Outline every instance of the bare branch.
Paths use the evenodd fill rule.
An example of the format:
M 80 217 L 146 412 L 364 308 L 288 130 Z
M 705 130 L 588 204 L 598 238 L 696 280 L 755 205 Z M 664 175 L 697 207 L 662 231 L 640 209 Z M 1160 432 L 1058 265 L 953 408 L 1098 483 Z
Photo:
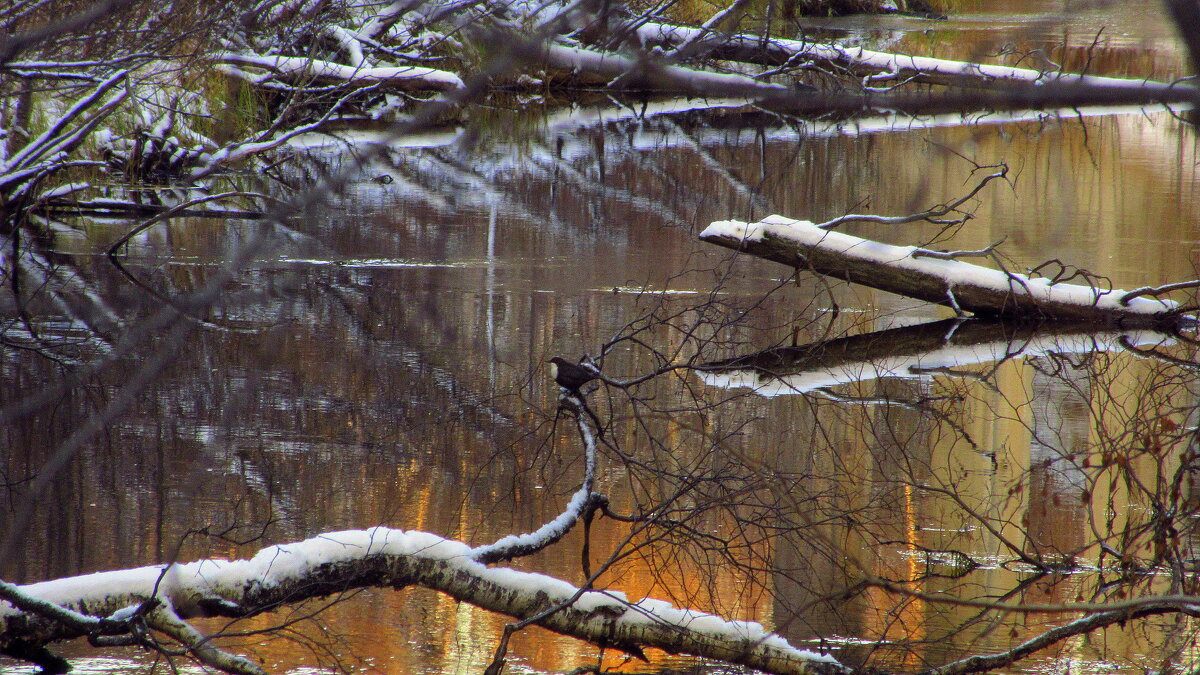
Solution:
M 1192 281 L 1181 282 L 1153 287 L 1142 287 L 1129 292 L 1121 296 L 1120 301 L 1123 305 L 1127 305 L 1132 300 L 1137 297 L 1146 296 L 1152 296 L 1156 297 L 1173 291 L 1200 287 L 1200 280 Z
M 174 217 L 183 212 L 189 211 L 194 206 L 207 202 L 240 197 L 272 199 L 260 193 L 251 193 L 234 191 L 199 197 L 182 203 L 168 209 L 139 224 L 122 236 L 108 248 L 106 253 L 110 256 L 116 255 L 117 250 L 131 239 L 160 221 Z
M 89 6 L 82 12 L 27 32 L 0 38 L 0 65 L 6 64 L 22 52 L 34 46 L 45 42 L 59 35 L 80 29 L 126 5 L 130 4 L 133 0 L 101 0 Z
M 934 220 L 957 210 L 962 205 L 973 198 L 992 180 L 1007 177 L 1008 169 L 1007 165 L 1001 164 L 981 168 L 998 168 L 999 170 L 986 175 L 964 196 L 950 203 L 932 207 L 922 212 L 901 216 L 890 217 L 874 215 L 848 214 L 816 225 L 822 229 L 832 229 L 844 224 L 852 222 L 869 222 L 895 225 L 921 221 L 938 222 Z M 963 218 L 952 221 L 954 223 L 962 222 L 970 218 L 970 214 L 964 214 Z

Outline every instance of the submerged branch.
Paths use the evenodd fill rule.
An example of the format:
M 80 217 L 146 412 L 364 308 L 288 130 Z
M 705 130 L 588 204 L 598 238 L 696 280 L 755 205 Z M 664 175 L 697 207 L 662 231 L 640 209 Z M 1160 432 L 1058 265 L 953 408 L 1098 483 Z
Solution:
M 118 249 L 131 239 L 160 221 L 173 217 L 177 217 L 188 211 L 194 206 L 207 202 L 230 198 L 245 197 L 271 199 L 260 193 L 251 193 L 234 191 L 196 198 L 167 209 L 134 227 L 110 246 L 106 252 L 109 256 L 115 255 Z
M 68 200 L 57 198 L 52 198 L 36 205 L 35 212 L 107 215 L 117 214 L 122 215 L 160 215 L 171 211 L 171 217 L 182 217 L 256 220 L 264 218 L 266 214 L 262 211 L 227 209 L 178 209 L 178 206 L 169 206 L 158 204 L 147 204 L 123 200 L 103 199 L 81 200 Z
M 924 671 L 919 675 L 963 675 L 994 670 L 1008 666 L 1035 652 L 1072 637 L 1093 632 L 1103 627 L 1149 616 L 1180 612 L 1195 615 L 1200 606 L 1184 607 L 1176 603 L 1163 603 L 1139 607 L 1135 609 L 1110 611 L 1087 615 L 1064 625 L 1053 628 L 1006 651 L 989 655 L 976 655 L 936 668 Z

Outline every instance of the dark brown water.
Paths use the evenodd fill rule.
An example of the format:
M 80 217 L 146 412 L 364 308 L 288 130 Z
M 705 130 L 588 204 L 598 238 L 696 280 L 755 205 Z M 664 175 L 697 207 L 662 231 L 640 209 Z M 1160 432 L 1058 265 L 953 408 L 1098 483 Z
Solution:
M 730 311 L 754 311 L 712 358 L 845 332 L 854 334 L 944 318 L 948 314 L 888 295 L 805 279 L 759 300 L 790 273 L 768 262 L 739 260 L 696 240 L 710 221 L 780 214 L 820 221 L 850 212 L 907 213 L 963 193 L 972 186 L 971 164 L 1009 163 L 1012 181 L 981 192 L 971 221 L 945 247 L 977 249 L 1000 240 L 1017 268 L 1054 257 L 1108 276 L 1123 288 L 1195 278 L 1199 234 L 1195 132 L 1170 112 L 1156 109 L 1090 110 L 914 119 L 884 115 L 839 123 L 782 119 L 738 105 L 670 102 L 472 110 L 472 125 L 405 140 L 368 165 L 344 193 L 267 235 L 262 255 L 228 285 L 203 322 L 192 323 L 158 376 L 78 451 L 62 475 L 38 500 L 33 523 L 2 567 L 4 579 L 23 582 L 178 559 L 235 555 L 333 530 L 383 525 L 434 532 L 476 544 L 535 527 L 556 515 L 577 487 L 582 467 L 577 440 L 556 414 L 544 363 L 550 356 L 591 353 L 648 310 L 692 321 L 714 287 Z M 746 538 L 745 568 L 724 567 L 667 545 L 647 548 L 614 568 L 603 582 L 635 599 L 647 594 L 767 624 L 802 646 L 828 648 L 854 662 L 882 643 L 887 665 L 913 670 L 982 650 L 1002 649 L 1066 619 L 1052 613 L 995 625 L 972 620 L 979 610 L 870 591 L 842 604 L 822 597 L 844 584 L 835 562 L 812 554 L 835 538 L 839 553 L 886 578 L 914 578 L 962 551 L 983 566 L 969 577 L 930 576 L 921 590 L 962 598 L 999 597 L 1033 603 L 1075 601 L 1087 574 L 1033 578 L 1002 544 L 1094 560 L 1094 525 L 1136 518 L 1145 505 L 1135 490 L 1066 459 L 1161 418 L 1180 429 L 1195 423 L 1192 375 L 1121 349 L 1116 336 L 1097 336 L 1103 351 L 1072 337 L 1019 358 L 957 364 L 982 378 L 886 369 L 857 383 L 843 373 L 821 380 L 837 396 L 939 399 L 938 417 L 900 406 L 837 402 L 825 394 L 764 396 L 691 374 L 665 379 L 645 409 L 597 393 L 601 410 L 619 420 L 622 446 L 659 469 L 718 470 L 723 464 L 782 479 L 774 488 L 751 480 L 757 500 L 819 499 L 798 512 L 817 518 L 831 504 L 873 515 L 865 529 L 834 522 L 773 540 Z M 256 223 L 182 218 L 135 239 L 120 271 L 99 253 L 133 223 L 80 219 L 47 226 L 44 241 L 23 240 L 18 274 L 5 253 L 3 405 L 45 393 L 47 406 L 2 430 L 5 530 L 30 491 L 30 478 L 81 424 L 109 406 L 170 337 L 160 327 L 130 355 L 64 389 L 59 385 L 84 362 L 120 352 L 128 333 L 173 297 L 199 289 L 216 274 L 231 248 L 260 230 Z M 229 644 L 283 673 L 325 667 L 368 673 L 478 673 L 488 663 L 504 620 L 425 591 L 365 591 L 314 616 L 317 604 L 298 609 L 293 639 L 242 638 Z M 1014 3 L 947 22 L 838 23 L 887 49 L 961 58 L 1036 47 L 1103 74 L 1169 79 L 1182 73 L 1182 54 L 1159 16 L 1123 5 L 1063 16 L 1057 3 Z M 1141 672 L 1183 639 L 1175 626 L 1151 624 L 1062 645 L 1025 663 L 1027 670 Z M 514 672 L 562 671 L 593 661 L 595 649 L 542 631 L 525 631 L 511 648 Z M 340 140 L 313 135 L 287 177 L 296 186 L 352 160 L 347 150 L 373 134 L 347 131 Z M 634 466 L 606 455 L 598 488 L 627 510 L 657 493 Z M 514 565 L 579 582 L 578 538 Z M 628 377 L 655 367 L 644 348 L 616 350 L 605 370 Z M 929 227 L 857 227 L 856 234 L 914 244 L 936 233 Z M 1149 483 L 1175 469 L 1178 460 L 1150 454 L 1129 459 Z M 618 547 L 627 529 L 601 520 L 592 545 L 599 558 Z M 81 672 L 119 670 L 149 657 L 132 653 L 79 663 Z M 657 329 L 645 337 L 659 351 L 690 356 L 678 333 Z M 658 672 L 696 662 L 654 653 L 650 664 L 627 664 L 629 672 Z M 989 532 L 963 516 L 963 504 L 992 515 L 999 528 Z M 705 524 L 725 536 L 739 520 L 715 512 Z M 733 397 L 709 414 L 675 408 Z M 934 497 L 929 487 L 956 486 L 959 504 Z M 1191 359 L 1187 345 L 1166 342 L 1163 353 Z M 239 630 L 272 626 L 277 616 L 257 618 Z

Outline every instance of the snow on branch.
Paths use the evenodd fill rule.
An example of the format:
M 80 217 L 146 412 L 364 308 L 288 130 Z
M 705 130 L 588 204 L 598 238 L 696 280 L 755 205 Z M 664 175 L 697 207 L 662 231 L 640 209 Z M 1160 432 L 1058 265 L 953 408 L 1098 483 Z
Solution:
M 632 602 L 617 591 L 580 591 L 575 585 L 545 575 L 485 566 L 475 560 L 470 546 L 429 533 L 378 528 L 326 533 L 305 541 L 268 547 L 248 560 L 214 560 L 104 572 L 16 587 L 23 595 L 93 617 L 124 616 L 148 601 L 172 611 L 153 620 L 193 650 L 208 650 L 210 641 L 177 622 L 196 616 L 250 616 L 310 598 L 339 594 L 353 588 L 423 586 L 488 610 L 518 618 L 528 617 L 561 603 L 567 606 L 537 621 L 538 625 L 562 634 L 636 654 L 647 647 L 723 660 L 770 672 L 810 675 L 847 675 L 849 670 L 830 657 L 796 648 L 752 622 L 733 621 L 651 599 Z M 77 622 L 68 623 L 24 612 L 7 603 L 0 606 L 0 649 L 29 640 L 43 644 L 87 634 Z M 219 662 L 220 654 L 208 653 Z
M 1033 69 L 886 53 L 861 48 L 778 38 L 765 39 L 761 36 L 745 34 L 717 34 L 703 29 L 647 21 L 636 28 L 636 36 L 642 45 L 676 47 L 687 44 L 706 47 L 718 57 L 770 65 L 816 63 L 847 69 L 863 75 L 885 73 L 900 79 L 909 79 L 929 83 L 982 87 L 1000 82 L 1029 85 L 1062 84 L 1078 84 L 1161 93 L 1179 89 L 1179 85 L 1138 79 L 1127 79 L 1044 71 Z
M 734 621 L 649 598 L 631 603 L 622 592 L 582 588 L 546 575 L 486 566 L 488 562 L 524 555 L 559 540 L 591 505 L 595 466 L 596 437 L 585 416 L 583 400 L 566 397 L 563 404 L 574 412 L 586 450 L 585 480 L 563 514 L 533 533 L 513 536 L 476 548 L 429 533 L 384 528 L 326 533 L 302 542 L 267 547 L 248 560 L 210 560 L 99 573 L 17 587 L 0 583 L 0 635 L 0 653 L 29 655 L 31 644 L 41 659 L 51 662 L 45 644 L 87 635 L 97 644 L 112 644 L 112 636 L 130 633 L 130 641 L 161 649 L 160 640 L 146 636 L 141 623 L 180 644 L 199 661 L 224 672 L 257 675 L 263 671 L 250 660 L 224 651 L 185 621 L 198 616 L 248 617 L 311 598 L 340 594 L 355 588 L 420 586 L 437 590 L 459 600 L 573 637 L 638 656 L 648 647 L 745 665 L 765 672 L 798 675 L 848 675 L 850 670 L 828 656 L 796 648 L 754 622 Z
M 415 66 L 387 67 L 356 67 L 323 60 L 275 55 L 266 56 L 255 54 L 228 52 L 219 52 L 208 57 L 213 63 L 223 66 L 234 66 L 228 72 L 236 76 L 249 78 L 256 83 L 277 76 L 292 80 L 306 80 L 329 81 L 359 85 L 382 84 L 406 90 L 430 90 L 443 91 L 463 88 L 464 84 L 459 76 L 447 71 Z M 261 75 L 249 75 L 245 68 L 250 68 L 266 71 Z
M 958 313 L 968 312 L 978 316 L 1024 320 L 1076 320 L 1131 327 L 1172 327 L 1180 321 L 1180 307 L 1172 300 L 1134 296 L 1122 290 L 1055 282 L 1050 279 L 979 266 L 913 246 L 895 246 L 823 229 L 811 222 L 774 215 L 754 223 L 735 221 L 715 221 L 699 235 L 702 240 L 784 264 L 909 297 L 955 308 Z
M 596 464 L 596 439 L 583 413 L 584 401 L 565 396 L 562 402 L 574 412 L 584 445 L 585 457 L 585 468 L 582 486 L 573 496 L 565 510 L 557 517 L 534 532 L 503 537 L 492 544 L 478 547 L 472 551 L 472 559 L 485 564 L 503 561 L 530 554 L 547 547 L 564 537 L 579 519 L 596 503 L 597 495 L 593 494 Z
M 707 71 L 670 65 L 658 64 L 644 58 L 638 59 L 610 52 L 603 52 L 581 47 L 551 44 L 546 47 L 543 58 L 547 66 L 567 71 L 586 82 L 593 82 L 617 88 L 637 88 L 649 86 L 659 91 L 681 91 L 718 96 L 748 96 L 785 93 L 788 89 L 782 85 L 761 82 L 745 75 Z
M 37 174 L 63 164 L 63 155 L 73 149 L 128 97 L 128 90 L 122 90 L 109 98 L 108 93 L 124 80 L 131 71 L 122 69 L 99 83 L 86 95 L 77 100 L 52 122 L 45 131 L 7 159 L 0 161 L 0 190 L 9 191 Z

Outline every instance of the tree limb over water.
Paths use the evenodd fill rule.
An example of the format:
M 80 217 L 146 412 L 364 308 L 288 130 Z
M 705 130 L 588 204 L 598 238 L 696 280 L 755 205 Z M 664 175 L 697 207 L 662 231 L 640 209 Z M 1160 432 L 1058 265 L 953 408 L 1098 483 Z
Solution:
M 1174 327 L 1181 321 L 1181 308 L 1174 301 L 1148 298 L 1135 292 L 1102 288 L 1096 285 L 1065 284 L 1049 278 L 983 267 L 918 247 L 894 246 L 824 229 L 813 223 L 774 215 L 757 222 L 715 221 L 699 235 L 702 240 L 786 265 L 916 299 L 950 307 L 959 313 L 991 318 L 1086 321 L 1128 327 Z
M 1143 95 L 1165 94 L 1177 88 L 1170 83 L 1059 72 L 889 53 L 803 40 L 794 40 L 750 34 L 722 34 L 697 28 L 660 23 L 646 22 L 630 29 L 642 44 L 672 47 L 689 46 L 690 51 L 713 58 L 772 66 L 797 66 L 808 64 L 846 71 L 864 78 L 863 82 L 876 88 L 887 82 L 915 82 L 960 87 L 987 88 L 1005 84 L 1068 85 L 1089 85 L 1099 89 L 1113 89 L 1139 92 Z
M 137 48 L 84 61 L 42 54 L 32 61 L 8 63 L 17 124 L 6 128 L 0 175 L 0 205 L 17 220 L 30 214 L 89 208 L 158 215 L 132 228 L 119 243 L 209 200 L 250 193 L 215 183 L 239 180 L 246 166 L 267 173 L 291 155 L 284 142 L 344 115 L 374 120 L 415 116 L 402 130 L 424 130 L 462 104 L 498 87 L 543 92 L 594 88 L 736 94 L 776 106 L 825 111 L 889 106 L 907 110 L 949 105 L 959 112 L 985 105 L 1075 105 L 1091 102 L 1191 101 L 1195 92 L 1187 86 L 964 64 L 712 31 L 726 22 L 718 16 L 699 30 L 655 22 L 660 37 L 616 40 L 623 24 L 583 5 L 541 6 L 550 16 L 484 3 L 395 2 L 383 8 L 346 3 L 261 3 L 250 14 L 205 26 L 223 39 L 178 55 Z M 561 515 L 538 529 L 475 548 L 436 535 L 383 528 L 342 532 L 266 549 L 253 559 L 143 568 L 37 585 L 58 600 L 49 606 L 17 588 L 0 585 L 0 593 L 22 611 L 4 614 L 6 653 L 57 668 L 44 645 L 58 636 L 87 635 L 98 646 L 135 644 L 177 653 L 157 641 L 162 633 L 199 662 L 230 672 L 258 673 L 257 664 L 218 648 L 187 621 L 202 616 L 242 617 L 272 610 L 287 601 L 369 586 L 423 585 L 507 615 L 635 655 L 647 646 L 708 656 L 776 672 L 843 674 L 842 666 L 782 644 L 759 627 L 593 588 L 594 574 L 582 585 L 485 565 L 529 554 L 561 541 L 581 518 L 586 523 L 602 498 L 593 492 L 596 441 L 580 423 L 588 458 L 582 486 Z M 653 351 L 639 333 L 678 328 L 677 351 L 654 352 L 642 374 L 602 382 L 630 395 L 632 415 L 651 440 L 633 453 L 614 446 L 614 455 L 646 476 L 679 479 L 665 503 L 672 516 L 647 507 L 624 522 L 657 524 L 733 561 L 746 549 L 811 536 L 813 520 L 852 528 L 865 508 L 829 509 L 826 494 L 804 503 L 795 496 L 812 483 L 808 467 L 787 476 L 721 444 L 744 430 L 713 423 L 707 414 L 719 404 L 697 397 L 690 404 L 708 456 L 686 468 L 676 456 L 658 465 L 645 454 L 679 449 L 658 437 L 646 419 L 658 415 L 677 420 L 682 411 L 636 390 L 687 372 L 740 328 L 741 308 L 721 305 L 715 293 L 708 303 L 675 314 L 650 312 L 611 344 Z M 726 223 L 710 234 L 740 249 L 750 240 L 779 251 L 780 263 L 817 268 L 812 258 L 830 256 L 819 266 L 860 278 L 925 275 L 914 294 L 964 313 L 1094 319 L 1123 326 L 1172 325 L 1184 310 L 1156 297 L 1185 284 L 1126 291 L 1067 284 L 1068 272 L 1050 278 L 967 265 L 961 257 L 994 253 L 890 247 L 774 217 L 756 224 Z M 1177 499 L 1196 462 L 1185 452 L 1164 452 L 1162 436 L 1139 428 L 1131 435 L 1143 456 L 1183 456 L 1173 492 L 1135 514 L 1146 519 L 1122 531 L 1111 525 L 1096 537 L 1106 556 L 1129 578 L 1170 565 L 1184 575 L 1178 531 L 1195 520 Z M 104 414 L 95 416 L 38 477 L 46 482 L 124 410 L 172 354 L 164 353 Z M 181 186 L 173 204 L 64 199 L 104 185 L 89 171 L 117 176 L 127 185 Z M 1004 665 L 1065 636 L 1138 615 L 1110 613 L 1038 637 L 992 659 L 975 657 L 952 664 L 953 672 Z M 998 529 L 1019 521 L 1006 515 L 995 521 L 951 487 L 932 486 L 919 472 L 898 478 L 906 491 L 947 492 L 976 527 Z M 344 185 L 344 173 L 320 185 L 285 186 L 304 197 L 270 210 L 276 224 Z M 863 574 L 861 584 L 831 589 L 831 573 L 812 585 L 831 597 L 869 586 L 900 594 L 909 587 Z M 904 99 L 896 81 L 993 89 Z M 8 420 L 63 398 L 51 387 L 4 408 Z M 211 115 L 224 86 L 235 88 L 238 129 Z M 1004 538 L 1012 556 L 1041 572 L 1053 568 L 1017 538 Z M 807 66 L 839 79 L 836 92 L 801 91 Z M 208 92 L 189 64 L 223 64 L 221 83 Z M 738 572 L 779 574 L 768 583 L 790 580 L 774 559 L 761 558 Z M 1096 460 L 1105 471 L 1132 460 L 1107 446 Z M 716 513 L 739 534 L 724 533 L 691 518 Z M 7 536 L 12 548 L 26 534 L 19 518 Z M 924 220 L 944 216 L 962 201 L 917 215 Z M 785 249 L 789 230 L 803 230 L 808 239 Z M 764 484 L 776 499 L 764 505 L 752 499 Z M 513 47 L 489 52 L 478 34 Z M 35 107 L 49 111 L 40 128 L 28 118 Z M 115 360 L 70 371 L 69 381 Z M 1188 613 L 1195 609 L 1187 598 L 1166 608 Z M 92 597 L 100 580 L 116 595 Z M 1156 430 L 1175 423 L 1158 410 Z M 156 335 L 163 324 L 145 323 L 143 335 Z M 578 28 L 585 22 L 604 24 L 599 33 Z M 879 218 L 875 222 L 908 222 L 919 217 Z M 1078 473 L 1093 466 L 1081 451 Z M 1138 487 L 1138 475 L 1128 474 L 1123 483 Z M 872 253 L 850 263 L 856 249 Z M 179 193 L 195 188 L 214 197 Z M 1100 601 L 1080 611 L 1103 611 Z M 235 259 L 229 277 L 246 264 Z M 843 559 L 831 545 L 828 559 Z M 998 611 L 1021 611 L 1012 602 Z
M 634 602 L 618 591 L 586 590 L 552 577 L 504 568 L 490 568 L 476 561 L 471 546 L 423 532 L 380 529 L 330 532 L 302 542 L 271 546 L 249 560 L 212 560 L 108 572 L 4 589 L 4 598 L 29 598 L 25 613 L 6 608 L 0 616 L 0 651 L 12 654 L 8 645 L 51 642 L 90 635 L 102 627 L 105 635 L 136 631 L 137 621 L 127 621 L 145 604 L 152 604 L 161 621 L 149 626 L 163 631 L 194 653 L 201 648 L 216 652 L 212 636 L 202 636 L 184 622 L 188 619 L 218 616 L 244 618 L 310 599 L 335 595 L 360 588 L 400 588 L 416 586 L 440 591 L 455 599 L 519 619 L 545 613 L 535 624 L 559 633 L 634 654 L 651 647 L 674 653 L 687 653 L 752 667 L 765 672 L 800 675 L 847 675 L 850 671 L 829 657 L 795 648 L 753 623 L 727 621 L 707 613 L 678 608 L 649 598 Z M 229 673 L 262 673 L 261 669 L 244 659 L 227 654 L 200 658 L 207 664 Z M 56 614 L 85 613 L 86 621 L 69 625 Z M 53 603 L 53 611 L 41 611 L 32 605 L 34 600 Z

